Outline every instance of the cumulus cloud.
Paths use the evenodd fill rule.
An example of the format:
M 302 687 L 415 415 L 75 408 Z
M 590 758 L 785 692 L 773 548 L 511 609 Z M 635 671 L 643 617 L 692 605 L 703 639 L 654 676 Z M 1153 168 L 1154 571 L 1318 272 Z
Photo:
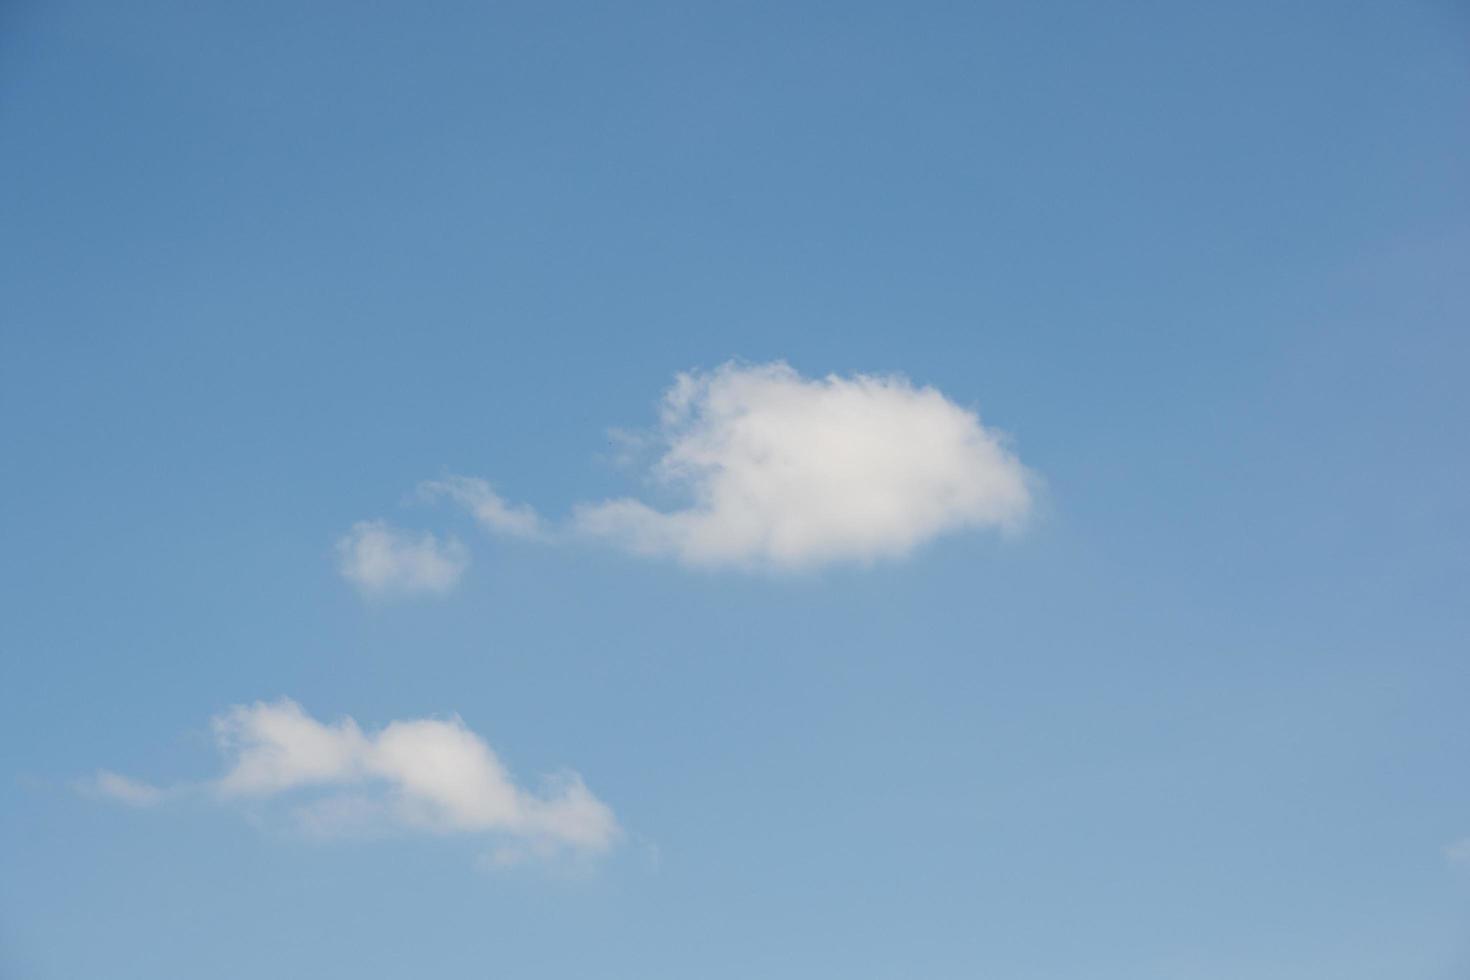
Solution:
M 611 808 L 593 795 L 576 773 L 561 773 L 544 781 L 539 793 L 518 785 L 491 747 L 458 718 L 396 720 L 376 731 L 364 731 L 351 717 L 325 723 L 310 716 L 292 699 L 235 706 L 212 720 L 212 731 L 228 766 L 223 776 L 197 787 L 224 802 L 264 801 L 290 794 L 299 798 L 293 813 L 301 829 L 317 837 L 385 829 L 489 835 L 496 843 L 495 854 L 549 855 L 566 851 L 588 854 L 609 850 L 622 834 Z M 145 785 L 109 772 L 110 795 L 129 803 L 143 802 L 133 794 Z
M 342 575 L 365 595 L 380 597 L 403 595 L 446 593 L 457 584 L 469 563 L 468 551 L 456 539 L 441 541 L 429 533 L 416 534 L 394 528 L 381 521 L 363 521 L 356 524 L 338 542 L 339 569 Z
M 865 563 L 901 557 L 940 535 L 970 529 L 1013 529 L 1023 524 L 1031 509 L 1035 479 L 1011 451 L 1001 433 L 983 425 L 974 410 L 955 403 L 934 387 L 918 386 L 899 375 L 802 376 L 783 361 L 758 365 L 727 364 L 712 371 L 679 374 L 663 398 L 659 425 L 640 437 L 617 431 L 624 462 L 654 453 L 649 475 L 656 499 L 625 498 L 577 504 L 565 521 L 545 521 L 531 506 L 509 503 L 484 479 L 453 475 L 419 484 L 421 498 L 449 500 L 467 511 L 489 533 L 555 543 L 574 537 L 604 541 L 637 554 L 670 558 L 692 566 L 793 570 L 844 562 Z M 340 544 L 344 574 L 368 593 L 443 591 L 453 585 L 468 560 L 456 541 L 441 545 L 430 535 L 415 537 L 377 522 L 360 523 Z
M 807 379 L 780 362 L 753 366 L 728 364 L 712 372 L 680 374 L 663 401 L 657 440 L 661 453 L 651 472 L 655 481 L 690 501 L 681 508 L 659 509 L 634 498 L 578 506 L 572 522 L 579 532 L 610 540 L 640 554 L 670 556 L 690 565 L 794 568 L 897 557 L 944 533 L 969 528 L 1012 528 L 1022 523 L 1031 506 L 1031 477 L 996 432 L 985 427 L 974 412 L 954 403 L 934 388 L 916 386 L 898 375 L 861 375 Z
M 481 527 L 493 533 L 529 538 L 539 537 L 543 532 L 542 522 L 535 510 L 527 506 L 510 504 L 497 494 L 488 482 L 482 479 L 452 475 L 436 481 L 426 481 L 420 485 L 420 494 L 429 497 L 446 497 L 467 510 Z

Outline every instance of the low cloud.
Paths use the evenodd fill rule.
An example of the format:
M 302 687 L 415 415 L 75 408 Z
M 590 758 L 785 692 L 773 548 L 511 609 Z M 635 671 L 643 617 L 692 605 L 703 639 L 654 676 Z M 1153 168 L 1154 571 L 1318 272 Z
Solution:
M 536 511 L 528 506 L 510 504 L 497 494 L 486 480 L 476 478 L 452 475 L 436 481 L 427 481 L 421 484 L 419 489 L 422 496 L 448 498 L 468 511 L 482 528 L 492 533 L 528 538 L 540 537 L 543 533 L 542 521 Z
M 640 554 L 669 556 L 690 565 L 796 569 L 836 562 L 897 558 L 941 534 L 971 528 L 1015 528 L 1030 511 L 1032 478 L 995 431 L 983 427 L 977 415 L 929 387 L 919 387 L 898 376 L 862 375 L 808 379 L 780 362 L 756 366 L 726 365 L 713 372 L 680 374 L 665 396 L 656 438 L 661 454 L 650 472 L 656 483 L 690 501 L 686 506 L 662 510 L 634 498 L 578 506 L 574 518 L 575 529 Z
M 296 800 L 291 812 L 298 827 L 311 836 L 328 837 L 395 830 L 445 834 L 484 835 L 495 843 L 493 854 L 522 854 L 543 857 L 563 853 L 595 854 L 609 850 L 622 835 L 612 810 L 590 792 L 578 774 L 567 772 L 546 779 L 538 792 L 518 785 L 492 748 L 458 718 L 396 720 L 375 731 L 365 731 L 351 717 L 325 723 L 310 716 L 293 700 L 235 706 L 212 720 L 212 732 L 228 766 L 219 778 L 190 787 L 225 803 L 244 804 L 290 797 Z M 146 785 L 108 772 L 108 795 L 132 805 L 155 800 L 137 792 Z
M 901 558 L 938 536 L 972 529 L 1019 529 L 1031 512 L 1036 479 L 1016 457 L 1002 434 L 982 424 L 976 412 L 899 375 L 803 376 L 782 361 L 760 365 L 727 364 L 713 371 L 681 373 L 663 397 L 658 427 L 639 436 L 615 431 L 626 461 L 653 453 L 647 479 L 662 505 L 631 497 L 577 504 L 566 522 L 547 522 L 530 506 L 506 502 L 485 479 L 453 475 L 419 485 L 420 497 L 451 500 L 469 513 L 488 533 L 557 543 L 572 538 L 601 541 L 635 554 L 672 559 L 686 565 L 780 571 Z M 430 534 L 417 538 L 372 522 L 357 525 L 341 545 L 344 573 L 369 593 L 442 591 L 453 585 L 466 561 L 456 541 L 440 546 Z
M 392 527 L 382 521 L 363 521 L 356 524 L 337 543 L 340 573 L 367 597 L 387 597 L 446 593 L 456 586 L 469 563 L 468 551 L 453 538 L 441 542 L 432 534 L 407 532 Z

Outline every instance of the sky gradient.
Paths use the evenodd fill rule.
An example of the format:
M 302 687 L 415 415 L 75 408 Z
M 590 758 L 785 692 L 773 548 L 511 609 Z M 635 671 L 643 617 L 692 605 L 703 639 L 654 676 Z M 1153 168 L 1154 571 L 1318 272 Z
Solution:
M 19 2 L 0 7 L 0 976 L 8 978 L 512 977 L 1202 980 L 1457 980 L 1470 971 L 1470 442 L 1470 14 L 1457 2 L 1048 5 Z

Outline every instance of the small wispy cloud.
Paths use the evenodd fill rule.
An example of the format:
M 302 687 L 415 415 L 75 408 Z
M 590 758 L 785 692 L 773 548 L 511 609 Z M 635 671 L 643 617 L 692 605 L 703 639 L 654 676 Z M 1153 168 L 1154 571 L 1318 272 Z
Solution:
M 227 769 L 214 779 L 165 790 L 105 770 L 83 784 L 89 795 L 104 796 L 132 806 L 153 806 L 170 793 L 204 795 L 226 804 L 247 805 L 294 798 L 287 812 L 297 829 L 312 838 L 373 836 L 386 831 L 484 836 L 498 865 L 565 854 L 594 855 L 610 850 L 623 833 L 611 809 L 591 792 L 578 774 L 568 771 L 545 778 L 537 791 L 520 786 L 488 744 L 457 717 L 397 720 L 371 732 L 349 717 L 326 723 L 309 716 L 297 702 L 284 699 L 236 706 L 212 719 L 211 728 Z
M 1470 836 L 1450 844 L 1444 848 L 1444 855 L 1449 862 L 1456 864 L 1470 864 Z
M 100 770 L 92 776 L 78 781 L 77 788 L 86 795 L 104 797 L 134 807 L 149 807 L 159 804 L 165 797 L 164 791 L 157 787 L 107 770 Z
M 441 541 L 432 534 L 407 532 L 392 527 L 382 521 L 363 521 L 356 524 L 337 543 L 340 573 L 365 596 L 384 597 L 446 593 L 456 586 L 469 563 L 468 550 L 456 539 Z
M 534 509 L 525 505 L 513 505 L 504 500 L 487 481 L 478 478 L 451 475 L 438 480 L 423 482 L 419 488 L 420 494 L 428 498 L 445 497 L 467 510 L 481 527 L 488 532 L 526 538 L 540 537 L 544 532 L 542 520 Z

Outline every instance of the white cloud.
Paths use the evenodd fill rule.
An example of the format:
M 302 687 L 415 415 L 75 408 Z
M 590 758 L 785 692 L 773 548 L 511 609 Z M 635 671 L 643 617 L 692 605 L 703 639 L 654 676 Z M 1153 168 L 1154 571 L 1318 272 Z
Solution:
M 803 377 L 782 361 L 760 365 L 727 364 L 713 371 L 680 374 L 664 396 L 659 427 L 641 437 L 615 431 L 625 463 L 640 451 L 658 453 L 650 475 L 672 507 L 632 498 L 580 503 L 565 522 L 546 522 L 531 506 L 507 503 L 485 479 L 453 475 L 419 484 L 420 497 L 454 501 L 490 533 L 557 543 L 572 534 L 607 541 L 636 554 L 671 557 L 688 565 L 788 570 L 901 557 L 942 534 L 977 528 L 1014 529 L 1023 524 L 1031 509 L 1035 479 L 1010 450 L 1003 436 L 937 390 L 894 375 Z M 415 537 L 379 522 L 364 522 L 339 543 L 343 573 L 367 593 L 446 591 L 469 562 L 457 540 L 442 545 L 430 534 Z
M 1446 847 L 1444 851 L 1446 857 L 1450 862 L 1458 864 L 1470 864 L 1470 838 L 1464 838 Z
M 534 509 L 524 505 L 511 505 L 496 493 L 488 482 L 482 479 L 460 476 L 448 476 L 441 480 L 424 482 L 420 486 L 420 493 L 428 497 L 445 496 L 469 511 L 478 523 L 487 531 L 514 536 L 532 538 L 540 536 L 543 532 L 541 519 Z
M 589 791 L 579 776 L 568 772 L 545 780 L 540 793 L 520 787 L 488 744 L 458 718 L 395 720 L 376 732 L 366 732 L 350 717 L 326 724 L 310 716 L 293 700 L 236 706 L 212 720 L 216 742 L 229 764 L 226 773 L 202 787 L 227 803 L 269 800 L 286 794 L 309 795 L 293 812 L 299 827 L 312 836 L 337 836 L 392 828 L 442 833 L 484 834 L 494 838 L 498 851 L 544 856 L 567 851 L 589 854 L 608 850 L 622 835 L 612 810 Z M 138 782 L 108 773 L 110 794 L 127 802 L 143 802 Z
M 456 585 L 469 563 L 468 551 L 457 540 L 451 539 L 442 542 L 430 533 L 416 534 L 396 529 L 381 521 L 363 521 L 356 524 L 337 544 L 340 573 L 366 595 L 377 596 L 446 593 Z
M 81 782 L 79 789 L 89 794 L 103 796 L 128 805 L 138 807 L 147 807 L 155 805 L 163 799 L 164 794 L 161 789 L 107 770 L 99 770 L 94 776 Z
M 662 454 L 652 470 L 657 481 L 691 499 L 683 509 L 659 510 L 637 499 L 621 499 L 577 507 L 573 523 L 581 532 L 615 541 L 636 553 L 671 556 L 690 565 L 795 568 L 902 556 L 937 535 L 966 528 L 1017 527 L 1031 509 L 1031 477 L 997 433 L 984 427 L 974 412 L 953 403 L 933 387 L 917 387 L 899 376 L 862 375 L 808 379 L 780 362 L 756 366 L 726 365 L 712 372 L 681 374 L 664 398 L 659 433 Z

